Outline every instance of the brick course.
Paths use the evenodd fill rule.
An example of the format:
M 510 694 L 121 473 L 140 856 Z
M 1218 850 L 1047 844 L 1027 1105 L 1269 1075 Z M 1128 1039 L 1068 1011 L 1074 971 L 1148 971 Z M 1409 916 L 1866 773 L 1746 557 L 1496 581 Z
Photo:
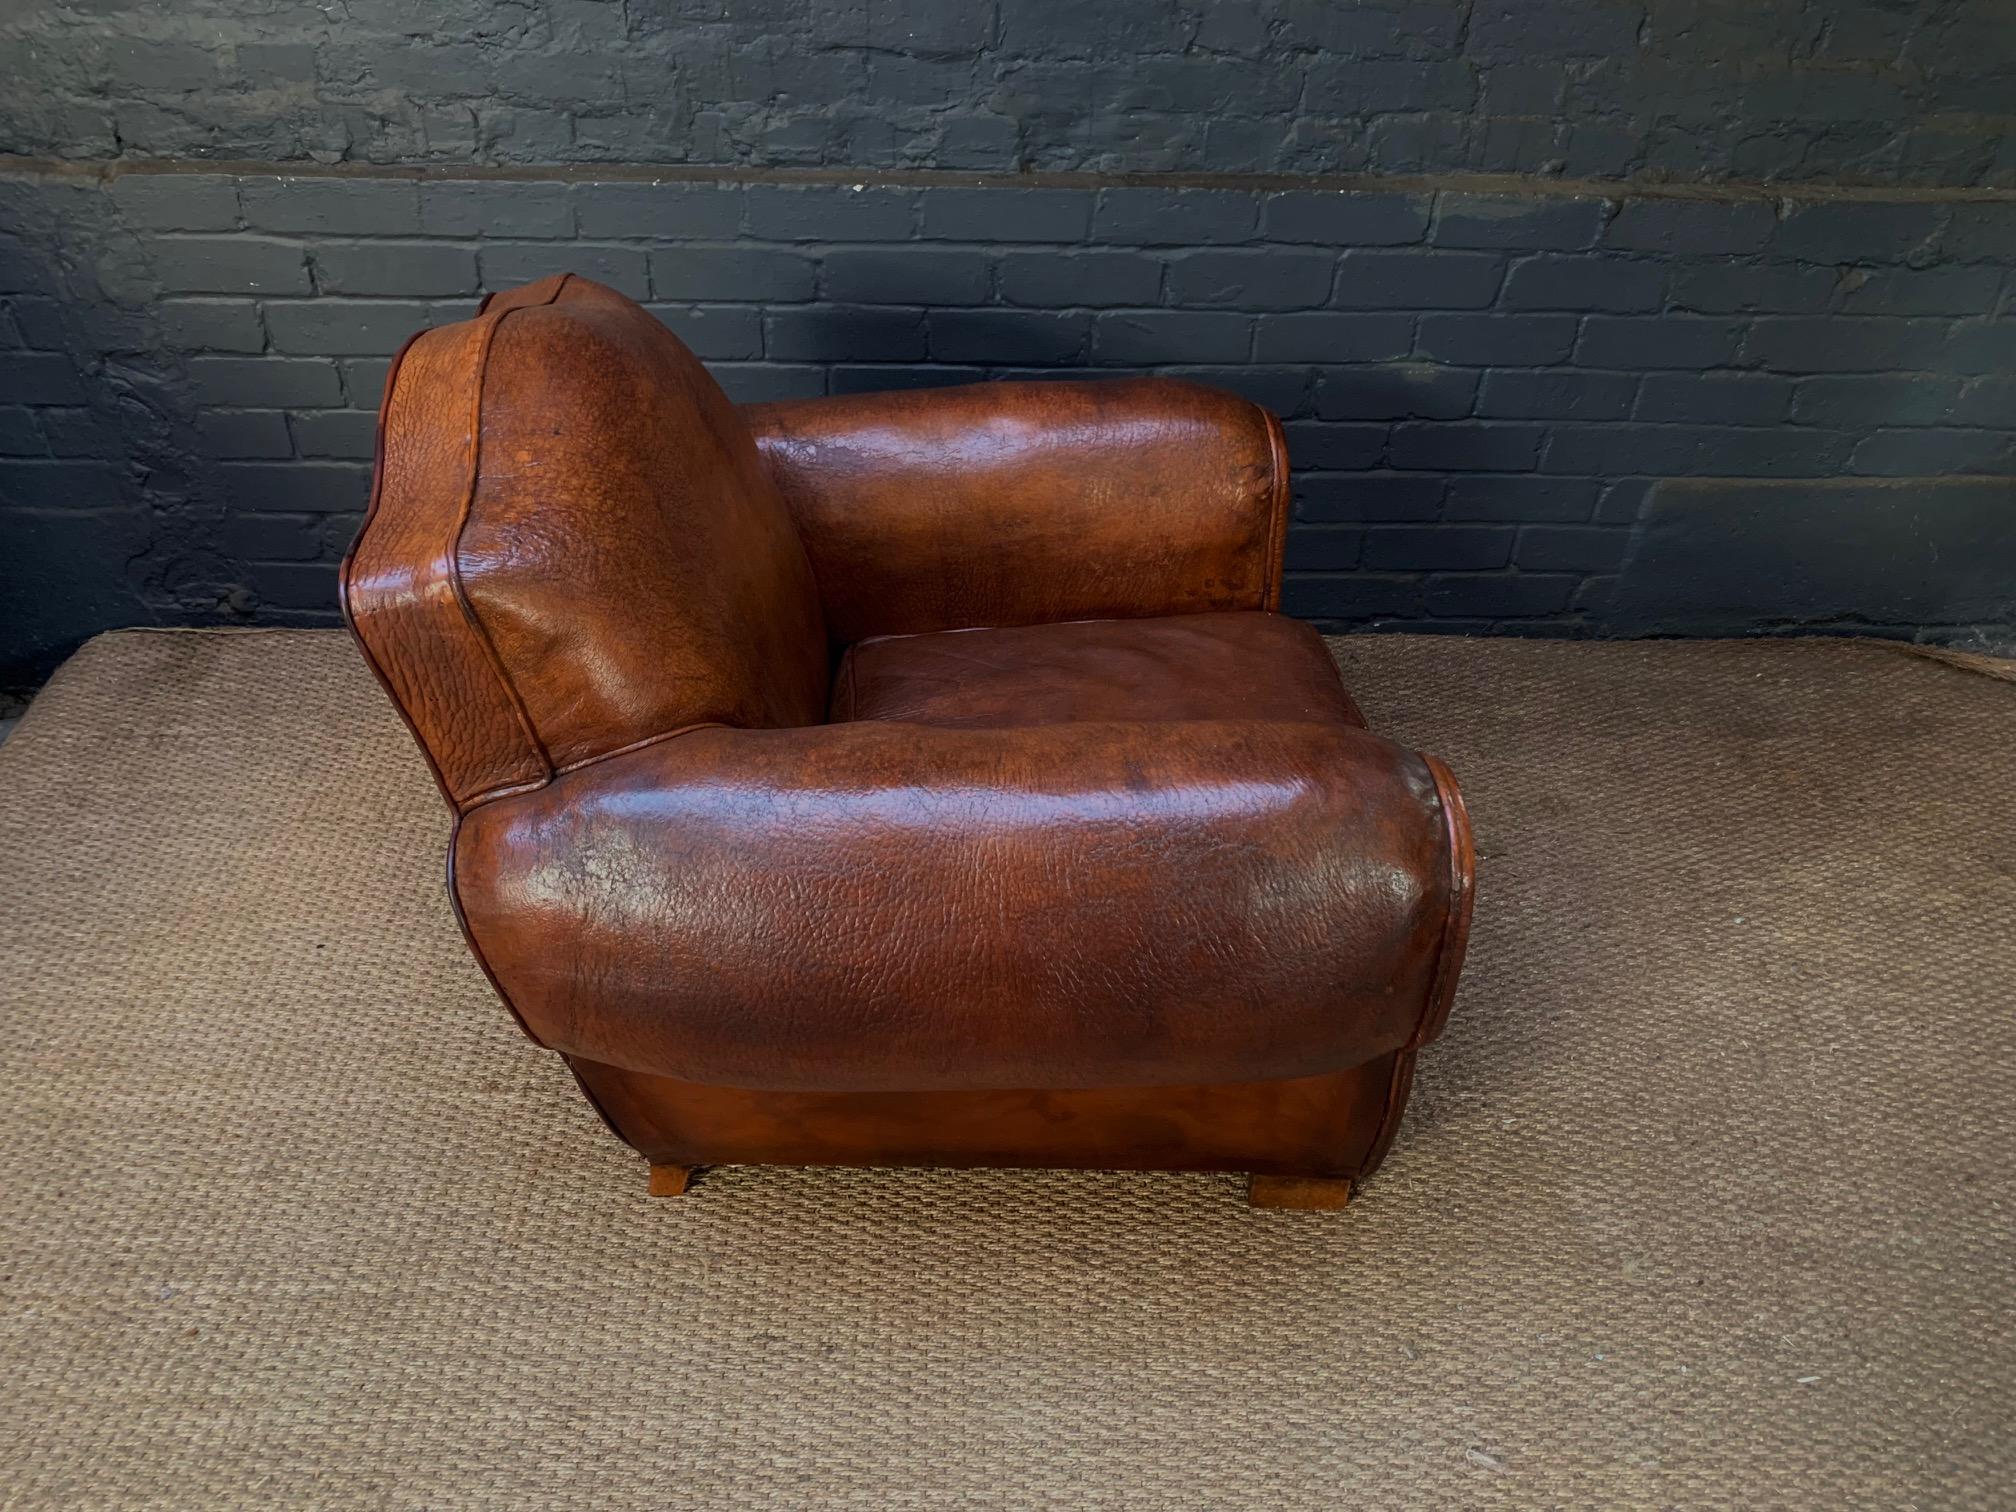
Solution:
M 334 624 L 333 571 L 368 491 L 372 422 L 388 357 L 414 329 L 467 316 L 481 292 L 567 268 L 616 281 L 682 336 L 741 401 L 1003 378 L 1168 373 L 1232 387 L 1281 413 L 1297 478 L 1287 605 L 1328 625 L 1602 633 L 1646 502 L 1665 480 L 2016 479 L 2016 221 L 1998 205 L 1915 200 L 1699 199 L 1455 187 L 1414 191 L 894 184 L 891 185 L 120 174 L 102 185 L 0 180 L 24 227 L 1 315 L 0 510 L 37 530 L 60 514 L 120 515 L 128 524 L 77 537 L 119 543 L 112 570 L 160 619 Z M 110 249 L 90 267 L 48 251 L 66 242 Z
M 418 30 L 412 8 L 378 3 L 319 10 L 192 0 L 174 6 L 20 6 L 0 26 L 0 50 L 34 60 L 35 87 L 0 92 L 0 141 L 23 154 L 286 162 L 741 165 L 1224 173 L 1508 173 L 1581 177 L 2016 185 L 2006 97 L 2016 46 L 2006 7 L 1984 0 L 1786 0 L 1767 8 L 1670 0 L 1257 0 L 1243 5 L 1124 0 L 1102 5 L 1038 0 L 879 0 L 864 6 L 788 0 L 673 6 L 435 0 Z M 250 224 L 277 233 L 544 235 L 551 206 L 474 187 L 433 195 L 326 185 L 260 191 Z M 1620 228 L 1644 250 L 1747 253 L 1754 217 L 1666 205 Z M 136 186 L 127 207 L 162 229 L 217 230 L 218 205 L 207 189 L 173 202 Z M 926 219 L 926 234 L 999 241 L 1061 234 L 1040 216 L 1028 232 L 963 224 L 949 207 Z M 1583 220 L 1559 208 L 1535 245 L 1580 246 Z M 1856 218 L 1872 249 L 1916 245 L 1911 216 L 1892 231 Z M 784 235 L 788 200 L 756 209 L 756 231 Z M 1140 225 L 1116 204 L 1098 233 L 1138 240 Z M 865 202 L 847 236 L 897 235 Z M 625 229 L 620 207 L 591 213 L 590 237 Z M 1812 252 L 1840 245 L 1825 213 L 1811 222 Z M 1321 237 L 1375 245 L 1377 233 L 1331 226 Z M 717 235 L 689 221 L 654 234 Z M 830 223 L 799 227 L 811 241 L 834 234 Z M 1180 242 L 1210 240 L 1186 224 Z

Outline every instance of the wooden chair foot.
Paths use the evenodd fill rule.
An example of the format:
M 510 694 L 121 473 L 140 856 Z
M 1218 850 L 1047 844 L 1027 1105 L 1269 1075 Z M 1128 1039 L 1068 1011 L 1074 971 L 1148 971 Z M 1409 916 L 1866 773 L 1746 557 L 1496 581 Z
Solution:
M 1249 1176 L 1248 1201 L 1250 1207 L 1297 1210 L 1340 1210 L 1348 1205 L 1352 1192 L 1352 1181 L 1347 1178 L 1337 1178 L 1259 1175 Z
M 655 1197 L 670 1197 L 682 1195 L 687 1191 L 695 1170 L 688 1166 L 651 1164 L 649 1174 L 649 1194 Z

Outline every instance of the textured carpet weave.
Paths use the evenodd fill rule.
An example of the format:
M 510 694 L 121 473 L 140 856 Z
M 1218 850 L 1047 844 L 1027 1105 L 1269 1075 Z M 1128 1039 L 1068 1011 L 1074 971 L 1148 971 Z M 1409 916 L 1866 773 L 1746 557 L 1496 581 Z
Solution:
M 1466 785 L 1481 844 L 1479 898 L 1469 974 L 1386 1169 L 1343 1215 L 1250 1212 L 1232 1177 L 720 1169 L 678 1202 L 647 1199 L 642 1164 L 603 1130 L 556 1059 L 522 1041 L 462 947 L 441 889 L 446 816 L 404 731 L 340 634 L 147 632 L 101 637 L 60 672 L 0 754 L 0 1502 L 15 1506 L 1334 1508 L 1350 1506 L 2009 1506 L 2016 1475 L 2016 687 L 1864 642 L 1584 645 L 1371 637 L 1335 646 L 1374 727 L 1447 757 Z

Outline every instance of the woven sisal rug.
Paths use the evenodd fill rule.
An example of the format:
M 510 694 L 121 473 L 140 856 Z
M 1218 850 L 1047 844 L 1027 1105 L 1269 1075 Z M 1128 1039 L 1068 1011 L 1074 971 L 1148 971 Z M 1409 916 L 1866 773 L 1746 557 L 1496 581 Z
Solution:
M 603 1130 L 557 1061 L 522 1041 L 460 944 L 441 890 L 446 817 L 404 732 L 340 633 L 150 633 L 101 637 L 62 670 L 0 753 L 0 1501 L 13 1506 L 1332 1508 L 1350 1506 L 2008 1506 L 2016 1468 L 2016 686 L 1867 643 L 1568 644 L 1385 638 L 1336 642 L 1349 681 L 1378 729 L 1445 755 L 1466 784 L 1483 851 L 1472 961 L 1446 1039 L 1423 1056 L 1416 1101 L 1386 1169 L 1344 1215 L 1249 1212 L 1233 1177 L 721 1169 L 680 1202 L 647 1199 L 642 1165 Z

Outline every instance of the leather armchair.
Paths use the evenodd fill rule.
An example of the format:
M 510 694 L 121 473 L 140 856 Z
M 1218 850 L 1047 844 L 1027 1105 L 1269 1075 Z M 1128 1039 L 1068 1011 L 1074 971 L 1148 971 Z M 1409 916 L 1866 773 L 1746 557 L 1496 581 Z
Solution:
M 1383 1156 L 1405 1102 L 1416 1052 L 1441 1031 L 1460 967 L 1471 900 L 1471 842 L 1457 786 L 1441 763 L 1370 736 L 1316 633 L 1277 613 L 1289 480 L 1279 424 L 1240 398 L 1173 380 L 1008 384 L 735 407 L 676 338 L 621 294 L 565 275 L 489 299 L 476 319 L 418 335 L 388 377 L 371 509 L 341 576 L 347 622 L 426 755 L 455 816 L 449 887 L 469 943 L 528 1036 L 562 1054 L 611 1127 L 649 1159 L 654 1192 L 682 1191 L 692 1168 L 717 1163 L 1048 1165 L 1247 1171 L 1259 1204 L 1336 1207 Z

